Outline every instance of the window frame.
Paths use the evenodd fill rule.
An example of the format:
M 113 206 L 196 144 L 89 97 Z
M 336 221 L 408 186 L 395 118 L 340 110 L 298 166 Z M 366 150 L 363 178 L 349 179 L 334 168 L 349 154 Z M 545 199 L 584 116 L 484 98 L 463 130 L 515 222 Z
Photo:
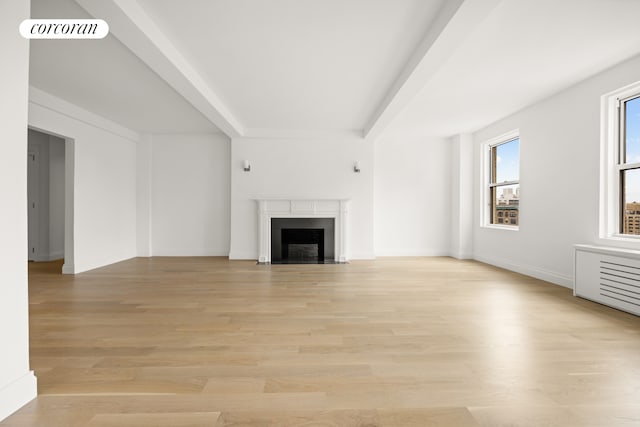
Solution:
M 499 183 L 493 181 L 493 149 L 499 146 L 513 141 L 517 139 L 521 141 L 519 129 L 518 128 L 483 142 L 481 149 L 482 153 L 481 158 L 482 164 L 480 169 L 482 173 L 481 186 L 482 184 L 481 195 L 481 227 L 488 228 L 515 231 L 519 231 L 519 225 L 513 225 L 506 223 L 492 223 L 493 190 L 503 186 L 516 185 L 520 185 L 520 172 L 517 180 L 507 181 Z M 518 161 L 520 165 L 520 151 Z M 511 218 L 507 216 L 507 221 Z M 517 218 L 520 219 L 520 214 Z
M 601 99 L 601 134 L 600 195 L 599 238 L 607 240 L 623 241 L 636 243 L 640 241 L 640 235 L 624 234 L 624 207 L 625 199 L 623 182 L 623 172 L 627 170 L 640 169 L 640 163 L 624 163 L 625 147 L 625 109 L 623 108 L 624 102 L 640 97 L 640 82 L 636 82 L 603 95 Z

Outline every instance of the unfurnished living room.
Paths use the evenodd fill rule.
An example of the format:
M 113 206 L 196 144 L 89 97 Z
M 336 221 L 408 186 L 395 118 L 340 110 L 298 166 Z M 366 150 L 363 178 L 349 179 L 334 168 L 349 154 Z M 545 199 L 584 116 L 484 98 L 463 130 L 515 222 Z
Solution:
M 640 426 L 640 0 L 0 0 L 0 118 L 5 136 L 0 164 L 0 331 L 0 426 L 92 426 L 399 426 Z

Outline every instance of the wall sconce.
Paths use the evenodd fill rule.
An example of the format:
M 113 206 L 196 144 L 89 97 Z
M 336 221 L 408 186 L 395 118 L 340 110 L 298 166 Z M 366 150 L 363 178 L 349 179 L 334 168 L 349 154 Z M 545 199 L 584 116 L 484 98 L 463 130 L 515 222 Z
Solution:
M 353 166 L 353 169 L 354 173 L 360 173 L 361 169 L 360 170 L 360 165 L 358 161 L 356 161 Z
M 245 172 L 249 172 L 251 170 L 251 166 L 249 160 L 244 160 L 243 169 Z

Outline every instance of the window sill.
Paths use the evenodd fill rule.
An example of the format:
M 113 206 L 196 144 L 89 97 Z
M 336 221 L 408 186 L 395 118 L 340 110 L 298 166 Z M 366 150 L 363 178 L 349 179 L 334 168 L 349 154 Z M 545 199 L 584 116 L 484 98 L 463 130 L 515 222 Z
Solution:
M 480 226 L 483 228 L 500 230 L 511 231 L 519 231 L 519 226 L 500 225 L 494 224 L 487 224 Z
M 618 234 L 614 234 L 602 238 L 602 240 L 605 240 L 621 242 L 640 243 L 640 235 Z

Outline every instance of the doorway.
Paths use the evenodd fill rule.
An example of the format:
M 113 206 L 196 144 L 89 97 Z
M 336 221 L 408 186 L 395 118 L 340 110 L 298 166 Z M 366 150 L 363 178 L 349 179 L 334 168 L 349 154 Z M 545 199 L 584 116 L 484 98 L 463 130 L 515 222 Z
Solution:
M 66 259 L 67 251 L 66 237 L 67 219 L 67 201 L 69 197 L 67 187 L 67 151 L 68 141 L 61 137 L 30 128 L 28 132 L 28 152 L 27 156 L 28 166 L 28 254 L 29 261 L 39 262 Z

